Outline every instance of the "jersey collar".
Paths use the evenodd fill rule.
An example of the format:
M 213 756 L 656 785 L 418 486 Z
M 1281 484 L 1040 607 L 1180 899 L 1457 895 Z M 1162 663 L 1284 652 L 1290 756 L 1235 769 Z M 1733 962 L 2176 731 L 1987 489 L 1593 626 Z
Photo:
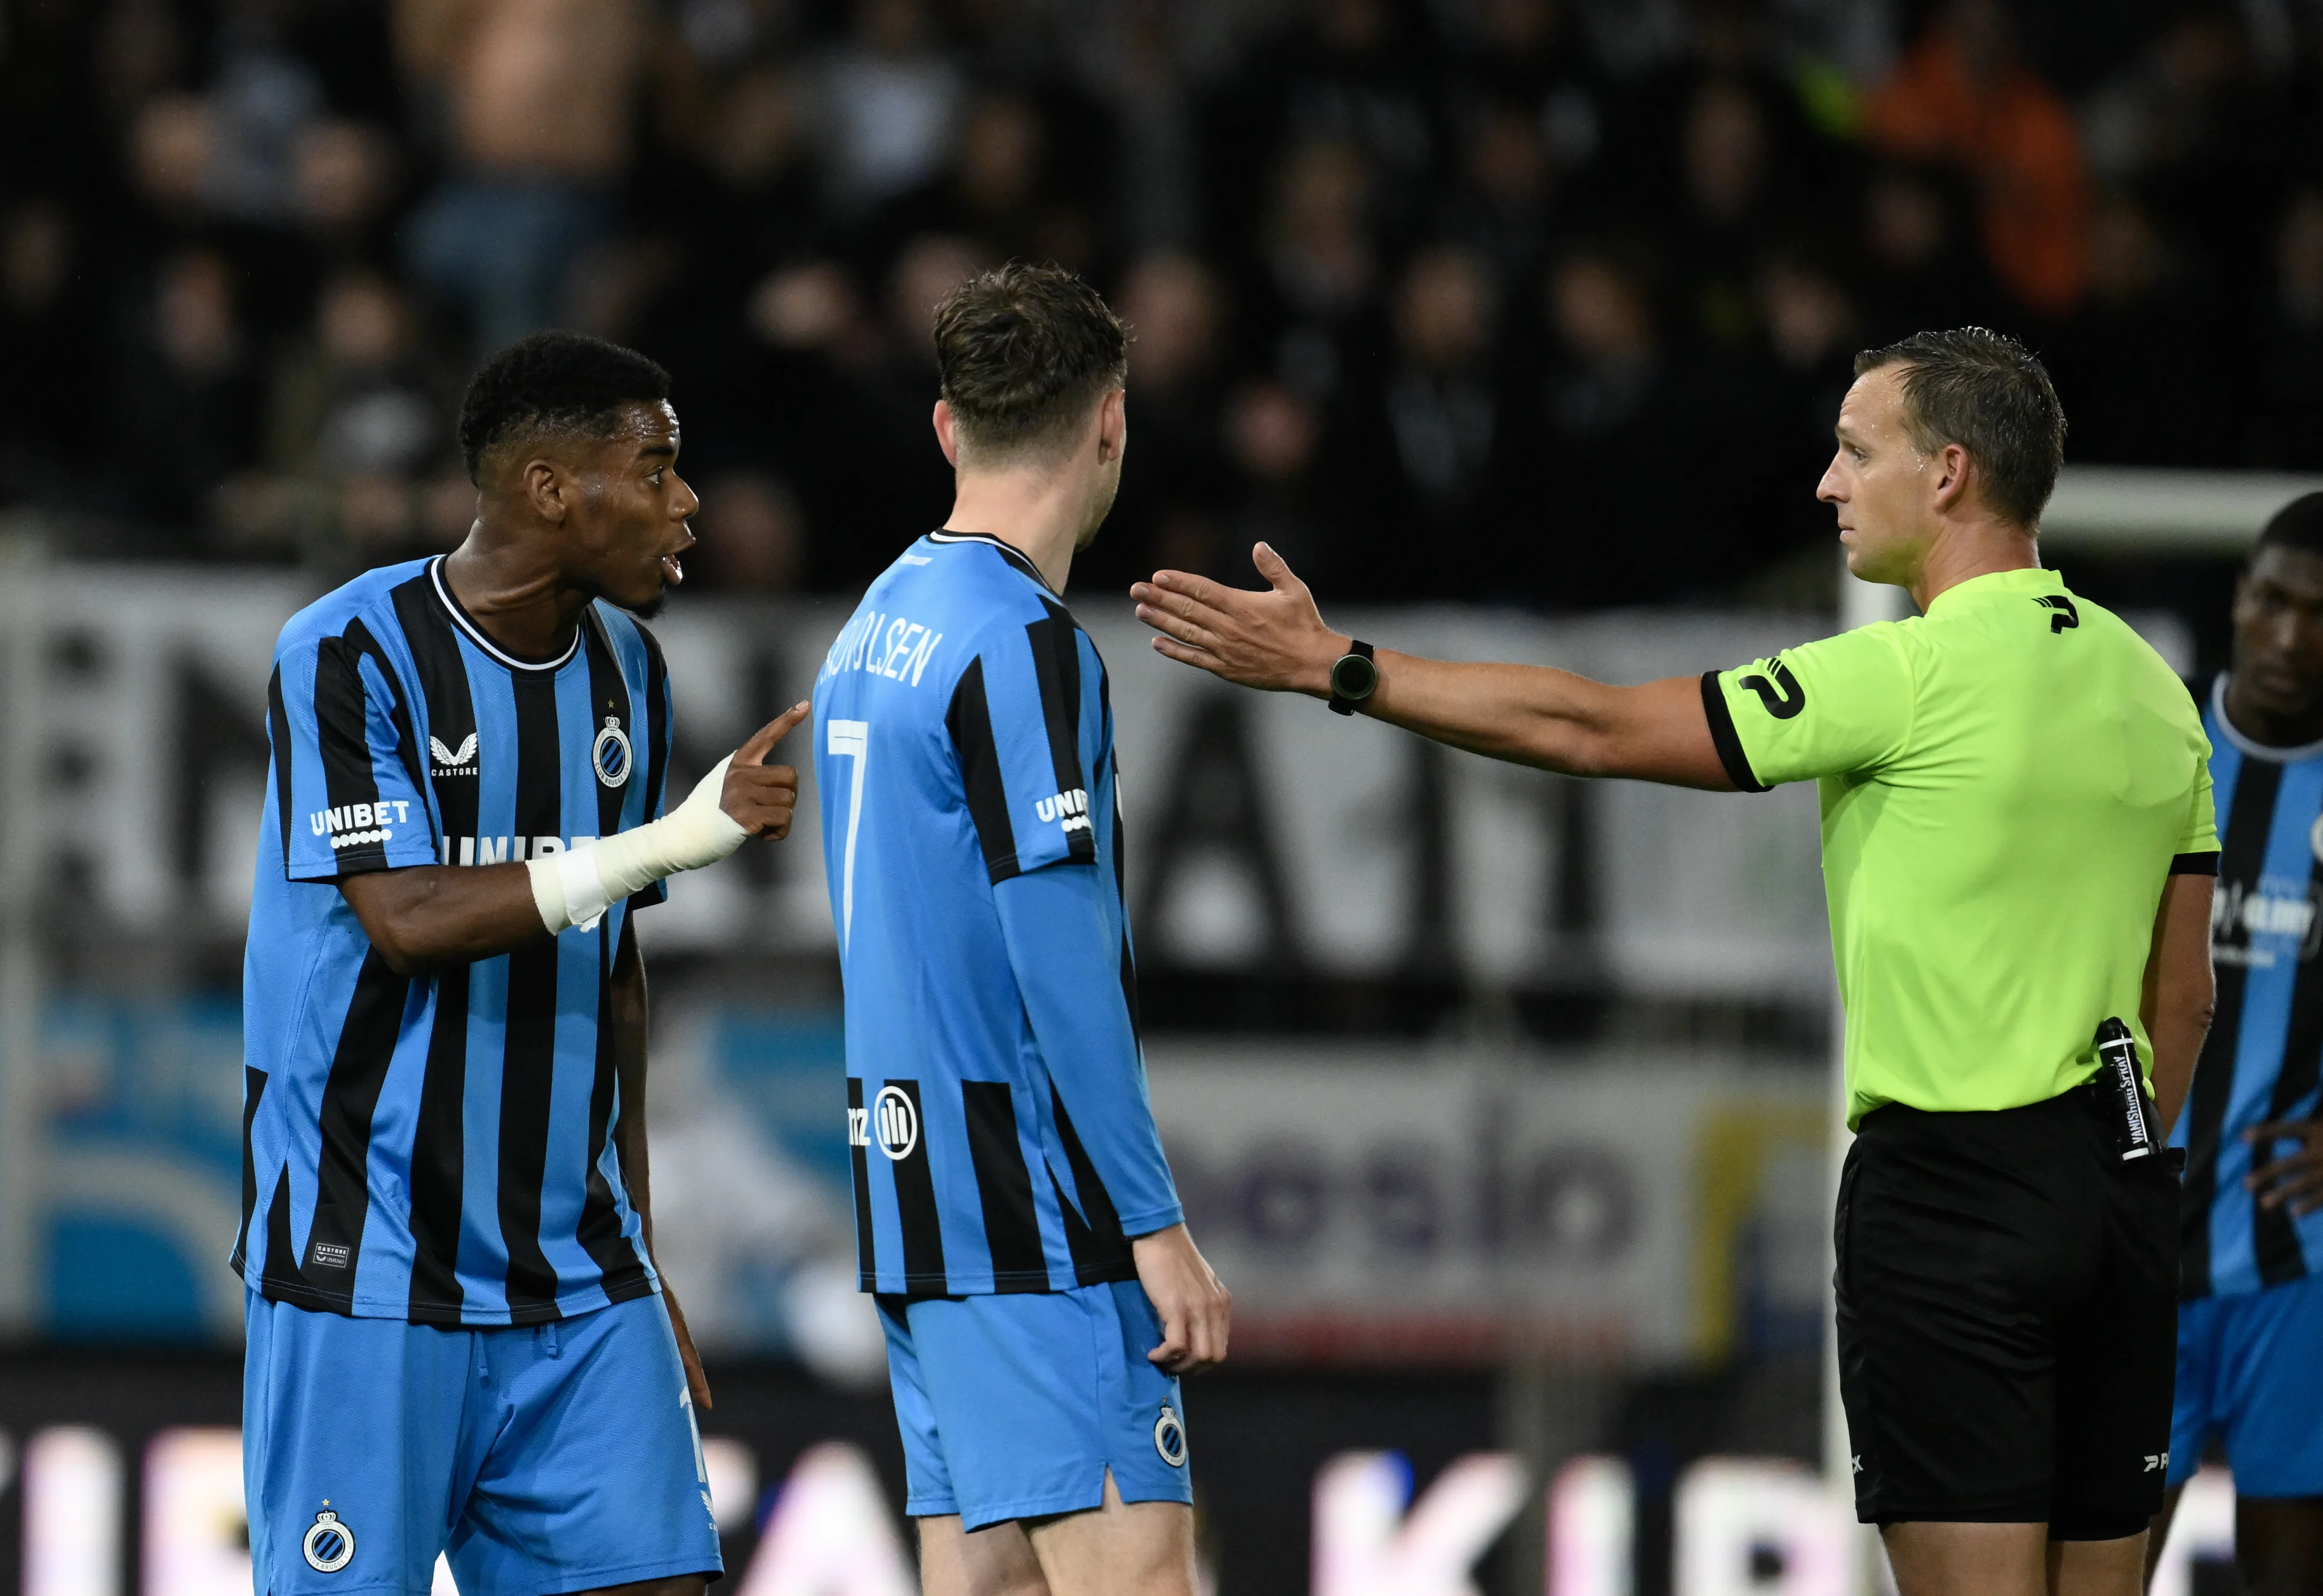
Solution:
M 428 565 L 432 591 L 454 625 L 477 647 L 500 664 L 512 670 L 532 673 L 553 673 L 572 660 L 581 645 L 581 628 L 577 624 L 573 640 L 562 656 L 547 661 L 527 660 L 508 653 L 492 640 L 462 606 L 452 592 L 443 573 L 446 556 L 438 555 Z
M 2066 592 L 2061 575 L 2052 569 L 2038 566 L 1985 573 L 1957 584 L 1938 595 L 1930 604 L 1929 614 L 1940 606 L 1951 605 L 1956 594 L 1970 599 L 1988 595 L 2061 593 Z
M 1053 597 L 1061 598 L 1050 585 L 1036 565 L 1021 550 L 990 535 L 955 532 L 939 529 L 927 535 L 930 541 L 941 545 L 976 543 L 985 544 L 997 550 L 1011 563 Z
M 2284 748 L 2265 745 L 2250 738 L 2236 729 L 2227 715 L 2226 705 L 2226 693 L 2230 673 L 2222 671 L 2215 677 L 2211 695 L 2211 717 L 2222 736 L 2246 757 L 2284 765 L 2299 763 L 2323 756 L 2323 739 L 2299 747 Z

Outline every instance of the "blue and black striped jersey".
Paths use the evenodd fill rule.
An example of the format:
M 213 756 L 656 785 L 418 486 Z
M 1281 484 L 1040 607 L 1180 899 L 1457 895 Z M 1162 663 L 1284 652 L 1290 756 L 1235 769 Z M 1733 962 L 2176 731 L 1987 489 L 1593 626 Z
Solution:
M 919 541 L 875 582 L 831 649 L 815 687 L 817 772 L 830 894 L 840 933 L 846 1001 L 848 1114 L 863 1289 L 923 1296 L 1047 1291 L 1135 1278 L 1128 1240 L 1176 1224 L 1182 1215 L 1152 1114 L 1136 1030 L 1134 961 L 1123 902 L 1122 841 L 1106 674 L 1092 643 L 1024 555 L 996 539 L 939 532 Z
M 610 1014 L 612 963 L 630 910 L 661 897 L 658 885 L 612 908 L 595 927 L 416 978 L 390 970 L 335 885 L 338 877 L 396 867 L 523 861 L 643 823 L 660 813 L 671 742 L 667 683 L 657 645 L 634 619 L 601 603 L 584 610 L 574 645 L 560 660 L 524 661 L 500 649 L 456 602 L 436 558 L 362 575 L 292 618 L 277 642 L 269 709 L 271 766 L 245 955 L 245 1077 L 243 1223 L 233 1260 L 250 1287 L 269 1298 L 344 1314 L 447 1325 L 523 1325 L 581 1313 L 657 1289 L 614 1148 L 620 1105 Z
M 2205 716 L 2221 847 L 2211 928 L 2217 989 L 2215 1015 L 2173 1142 L 2189 1151 L 2182 1194 L 2181 1294 L 2188 1298 L 2251 1292 L 2303 1277 L 2323 1263 L 2323 1211 L 2295 1218 L 2285 1207 L 2261 1207 L 2244 1184 L 2258 1151 L 2262 1162 L 2276 1154 L 2245 1142 L 2244 1132 L 2262 1123 L 2315 1115 L 2323 1054 L 2323 744 L 2284 749 L 2255 745 L 2226 719 L 2221 675 Z

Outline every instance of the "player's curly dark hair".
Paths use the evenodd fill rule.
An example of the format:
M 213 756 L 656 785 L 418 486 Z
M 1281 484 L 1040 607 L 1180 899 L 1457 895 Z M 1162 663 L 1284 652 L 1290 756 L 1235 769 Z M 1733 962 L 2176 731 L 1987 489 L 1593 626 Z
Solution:
M 1058 446 L 1081 427 L 1097 397 L 1125 381 L 1129 332 L 1093 288 L 1077 275 L 1056 266 L 1013 261 L 961 283 L 935 309 L 933 331 L 942 393 L 967 452 L 985 463 L 1041 454 Z
M 2036 354 L 2011 336 L 1982 327 L 1921 333 L 1856 356 L 1857 375 L 1894 364 L 1903 367 L 1899 379 L 1907 431 L 1923 454 L 1957 443 L 1977 462 L 1988 508 L 2025 529 L 2035 529 L 2061 464 L 2067 422 L 2049 374 Z
M 2253 561 L 2261 550 L 2271 546 L 2289 546 L 2310 555 L 2323 555 L 2323 491 L 2301 495 L 2282 507 L 2267 521 L 2251 552 Z
M 532 334 L 491 356 L 476 371 L 465 390 L 458 423 L 458 437 L 469 478 L 481 486 L 481 465 L 487 454 L 510 443 L 561 436 L 611 436 L 622 407 L 636 404 L 651 405 L 668 399 L 671 379 L 659 364 L 634 351 L 582 333 L 552 330 Z

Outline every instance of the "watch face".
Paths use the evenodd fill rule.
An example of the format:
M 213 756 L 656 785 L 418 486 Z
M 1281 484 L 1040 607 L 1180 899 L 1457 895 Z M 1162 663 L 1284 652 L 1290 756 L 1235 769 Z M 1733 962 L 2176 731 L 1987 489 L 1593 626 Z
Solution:
M 1335 693 L 1343 698 L 1358 700 L 1368 697 L 1375 687 L 1377 672 L 1374 661 L 1360 655 L 1350 654 L 1340 658 L 1332 668 L 1332 683 Z

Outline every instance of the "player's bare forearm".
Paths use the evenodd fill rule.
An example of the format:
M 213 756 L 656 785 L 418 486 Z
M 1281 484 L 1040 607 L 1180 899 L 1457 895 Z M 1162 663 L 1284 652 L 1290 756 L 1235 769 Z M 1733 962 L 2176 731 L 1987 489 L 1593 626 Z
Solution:
M 480 867 L 419 866 L 343 877 L 337 885 L 372 944 L 397 974 L 421 975 L 442 966 L 493 958 L 547 936 L 525 865 L 510 864 Z
M 2165 1135 L 2174 1124 L 2189 1093 L 2195 1067 L 2213 1016 L 2214 986 L 2210 950 L 2210 925 L 2214 880 L 2208 875 L 2175 874 L 2166 876 L 2144 981 L 2141 1014 L 2153 1050 L 2152 1071 L 2157 1110 Z
M 1148 1353 L 1149 1361 L 1172 1374 L 1197 1374 L 1217 1366 L 1227 1356 L 1233 1298 L 1192 1242 L 1183 1223 L 1132 1240 L 1131 1247 L 1140 1282 L 1163 1324 L 1163 1343 Z
M 1719 791 L 1733 790 L 1712 739 L 1696 678 L 1674 678 L 1634 687 L 1610 686 L 1564 671 L 1516 665 L 1453 663 L 1382 649 L 1374 653 L 1378 684 L 1362 711 L 1446 744 L 1501 759 L 1577 775 L 1632 777 Z M 1349 638 L 1324 624 L 1309 591 L 1263 543 L 1253 550 L 1253 562 L 1271 587 L 1262 592 L 1238 590 L 1186 573 L 1163 572 L 1132 589 L 1139 619 L 1155 628 L 1157 651 L 1241 685 L 1329 699 L 1331 665 L 1348 649 Z

